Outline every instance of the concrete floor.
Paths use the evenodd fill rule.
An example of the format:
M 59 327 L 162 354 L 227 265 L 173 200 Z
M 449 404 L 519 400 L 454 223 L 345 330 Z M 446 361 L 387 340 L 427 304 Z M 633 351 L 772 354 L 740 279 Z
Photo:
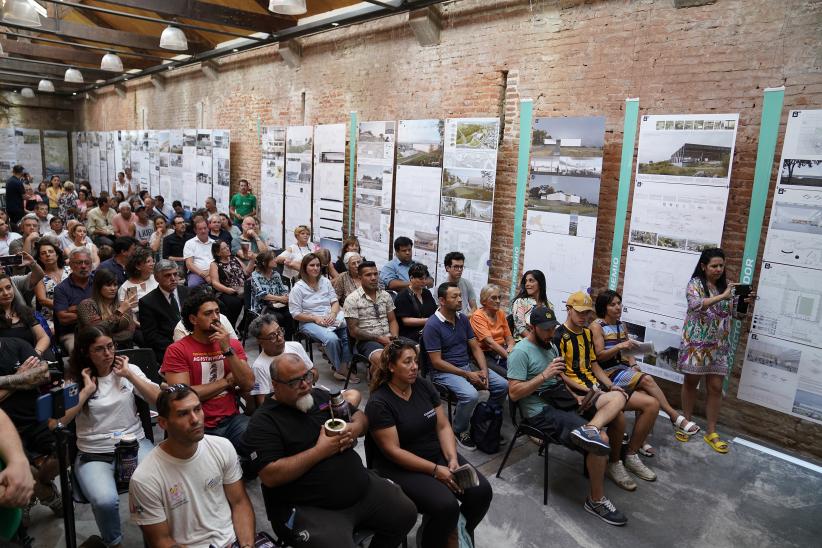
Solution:
M 606 479 L 606 494 L 629 519 L 628 526 L 619 528 L 608 525 L 583 510 L 588 481 L 582 476 L 582 456 L 557 445 L 550 448 L 550 460 L 548 505 L 542 506 L 542 460 L 535 445 L 523 437 L 518 440 L 500 479 L 493 477 L 503 456 L 468 452 L 463 455 L 488 477 L 495 493 L 491 508 L 475 534 L 477 547 L 610 547 L 700 547 L 704 546 L 789 547 L 818 546 L 822 535 L 822 475 L 742 445 L 732 445 L 729 455 L 716 454 L 699 437 L 685 444 L 675 441 L 668 419 L 660 416 L 650 442 L 657 447 L 658 455 L 644 461 L 657 472 L 658 481 L 650 483 L 634 478 L 640 487 L 634 492 L 625 492 Z M 29 530 L 36 548 L 65 546 L 63 522 L 46 508 L 36 507 L 32 512 L 32 525 Z M 90 506 L 78 504 L 75 511 L 78 545 L 98 532 Z M 142 548 L 143 543 L 139 528 L 128 521 L 127 495 L 122 495 L 120 512 L 124 528 L 124 547 Z M 256 512 L 258 529 L 270 531 L 260 492 L 258 479 L 246 485 Z M 327 363 L 315 346 L 314 357 L 321 374 L 320 383 L 329 387 L 342 385 L 331 377 Z M 507 416 L 502 434 L 509 439 L 514 432 Z M 252 341 L 248 349 L 250 361 L 259 353 Z M 364 381 L 357 386 L 367 399 L 367 388 Z M 723 431 L 723 439 L 732 439 L 734 433 Z M 413 548 L 414 530 L 408 540 Z

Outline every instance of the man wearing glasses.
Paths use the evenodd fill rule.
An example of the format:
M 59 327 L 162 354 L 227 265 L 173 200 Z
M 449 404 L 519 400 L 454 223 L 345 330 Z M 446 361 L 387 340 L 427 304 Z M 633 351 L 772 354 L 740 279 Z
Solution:
M 55 287 L 54 294 L 55 329 L 57 337 L 68 353 L 72 352 L 74 345 L 74 334 L 78 318 L 77 307 L 80 302 L 92 296 L 93 277 L 92 272 L 92 259 L 89 250 L 85 247 L 73 249 L 69 255 L 69 265 L 71 269 L 71 274 L 65 278 Z
M 169 384 L 180 383 L 190 385 L 203 403 L 206 433 L 227 438 L 239 451 L 241 439 L 248 423 L 248 417 L 239 412 L 238 394 L 250 391 L 254 381 L 254 375 L 246 360 L 246 355 L 240 342 L 231 338 L 227 330 L 221 325 L 219 303 L 211 291 L 199 291 L 188 297 L 183 303 L 181 316 L 185 326 L 193 333 L 168 346 L 160 370 Z
M 245 444 L 250 454 L 251 466 L 259 476 L 268 518 L 276 534 L 290 546 L 333 547 L 350 545 L 354 529 L 369 529 L 375 532 L 371 547 L 397 547 L 416 522 L 417 509 L 397 486 L 365 468 L 358 454 L 352 449 L 356 441 L 367 430 L 367 419 L 363 413 L 354 409 L 349 422 L 342 431 L 329 435 L 322 425 L 332 417 L 329 404 L 330 394 L 321 388 L 312 388 L 313 373 L 305 370 L 305 363 L 295 354 L 282 354 L 273 360 L 270 373 L 273 384 L 273 394 L 254 415 L 245 436 Z
M 463 277 L 465 266 L 465 257 L 463 253 L 456 251 L 445 254 L 444 266 L 448 276 L 448 282 L 456 283 L 459 286 L 463 300 L 461 313 L 470 316 L 477 308 L 476 294 L 472 285 L 468 280 Z

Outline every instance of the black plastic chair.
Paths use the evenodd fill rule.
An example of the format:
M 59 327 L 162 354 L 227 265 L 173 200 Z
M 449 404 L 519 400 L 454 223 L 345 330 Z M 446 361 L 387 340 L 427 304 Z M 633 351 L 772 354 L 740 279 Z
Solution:
M 244 347 L 246 339 L 247 339 L 250 323 L 259 315 L 251 310 L 251 294 L 252 288 L 251 279 L 249 276 L 244 283 L 244 291 L 243 295 L 244 305 L 243 318 L 240 327 L 240 340 Z
M 351 347 L 352 357 L 346 377 L 343 389 L 348 389 L 351 376 L 356 369 L 358 364 L 360 363 L 364 364 L 367 378 L 370 378 L 370 360 L 364 355 L 357 352 L 357 341 L 351 337 L 350 331 L 348 334 L 348 342 Z
M 513 314 L 507 314 L 506 319 L 510 332 L 513 334 L 515 330 L 515 326 L 514 321 Z
M 449 422 L 452 421 L 453 408 L 458 402 L 457 396 L 452 390 L 442 383 L 437 382 L 430 378 L 430 374 L 432 366 L 423 342 L 422 338 L 420 338 L 419 345 L 419 362 L 421 375 L 430 380 L 442 399 L 446 402 Z
M 128 357 L 130 363 L 133 363 L 141 369 L 148 379 L 157 384 L 164 382 L 164 380 L 160 373 L 160 364 L 157 363 L 155 355 L 152 349 L 146 348 L 133 348 L 131 349 L 116 350 L 116 354 Z

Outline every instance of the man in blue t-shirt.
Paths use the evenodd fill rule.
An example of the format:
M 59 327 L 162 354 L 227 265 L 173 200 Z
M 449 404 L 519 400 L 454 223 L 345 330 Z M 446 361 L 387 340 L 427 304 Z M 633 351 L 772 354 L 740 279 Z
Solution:
M 505 379 L 487 368 L 485 358 L 467 317 L 459 311 L 462 309 L 462 296 L 458 284 L 451 282 L 445 282 L 438 287 L 439 309 L 427 321 L 423 330 L 423 343 L 432 367 L 431 379 L 448 387 L 456 396 L 458 400 L 452 426 L 458 443 L 466 450 L 475 450 L 476 446 L 469 432 L 470 420 L 479 401 L 479 391 L 490 391 L 489 403 L 501 407 L 507 394 L 508 384 Z M 470 367 L 469 358 L 473 357 L 478 370 Z

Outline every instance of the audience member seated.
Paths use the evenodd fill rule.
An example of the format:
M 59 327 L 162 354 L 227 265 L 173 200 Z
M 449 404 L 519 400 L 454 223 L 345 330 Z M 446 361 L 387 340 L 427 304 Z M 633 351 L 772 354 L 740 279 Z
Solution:
M 276 317 L 278 323 L 285 331 L 286 338 L 291 339 L 293 335 L 293 320 L 288 308 L 289 298 L 289 290 L 285 285 L 276 269 L 276 256 L 271 249 L 257 255 L 255 259 L 255 269 L 251 276 L 251 309 L 256 315 L 272 314 Z
M 418 378 L 417 351 L 415 341 L 400 338 L 392 342 L 383 353 L 381 362 L 371 380 L 371 394 L 366 409 L 371 435 L 378 449 L 374 459 L 374 466 L 380 475 L 398 484 L 424 517 L 423 524 L 417 534 L 420 546 L 444 548 L 456 544 L 459 514 L 464 515 L 466 529 L 473 542 L 475 529 L 488 511 L 492 497 L 491 487 L 486 478 L 477 471 L 480 485 L 462 490 L 454 480 L 453 471 L 468 462 L 458 454 L 454 435 L 437 391 L 427 379 Z
M 153 226 L 154 230 L 151 235 L 148 246 L 151 250 L 155 260 L 160 260 L 162 253 L 162 247 L 164 238 L 169 235 L 168 228 L 168 223 L 164 216 L 159 216 L 154 219 Z
M 239 412 L 238 401 L 239 394 L 248 392 L 253 387 L 254 375 L 246 360 L 246 355 L 240 342 L 232 338 L 220 322 L 219 302 L 211 292 L 199 291 L 185 299 L 181 312 L 182 320 L 192 334 L 170 345 L 166 351 L 161 370 L 168 384 L 186 384 L 191 386 L 203 402 L 206 434 L 228 438 L 237 450 L 248 423 L 248 417 Z
M 456 283 L 446 282 L 438 286 L 439 306 L 437 312 L 427 321 L 423 331 L 423 340 L 432 368 L 431 377 L 433 381 L 443 384 L 456 395 L 458 401 L 453 420 L 453 430 L 460 446 L 467 450 L 475 450 L 476 446 L 469 430 L 470 420 L 479 400 L 478 390 L 490 390 L 489 404 L 501 408 L 506 396 L 508 387 L 506 380 L 493 371 L 488 370 L 484 357 L 467 317 L 460 312 L 462 305 L 461 291 Z M 469 362 L 472 357 L 479 370 L 473 370 Z
M 518 404 L 523 421 L 568 447 L 576 447 L 586 452 L 585 464 L 589 479 L 590 489 L 584 505 L 585 510 L 599 517 L 610 524 L 619 526 L 627 524 L 627 519 L 604 494 L 604 480 L 608 454 L 610 453 L 609 438 L 615 429 L 609 428 L 608 435 L 601 431 L 613 421 L 622 416 L 623 397 L 614 392 L 603 394 L 580 415 L 579 410 L 582 399 L 571 394 L 560 379 L 560 375 L 565 371 L 565 363 L 552 341 L 558 324 L 553 309 L 541 306 L 532 310 L 524 339 L 518 342 L 508 358 L 509 397 Z M 621 444 L 621 434 L 616 441 L 617 446 Z
M 204 203 L 205 217 L 211 214 L 219 214 L 218 209 L 217 211 L 216 201 L 214 197 L 207 197 Z
M 15 232 L 11 231 L 7 218 L 0 219 L 0 255 L 9 255 L 9 244 L 15 240 L 19 239 L 23 236 Z
M 188 287 L 178 285 L 178 266 L 172 261 L 164 259 L 156 263 L 154 269 L 154 276 L 158 286 L 139 300 L 138 307 L 139 322 L 145 344 L 154 351 L 155 357 L 158 363 L 162 363 L 166 349 L 174 341 L 173 336 L 175 326 L 181 318 L 181 304 L 188 295 Z
M 140 245 L 144 246 L 148 246 L 152 235 L 154 231 L 154 219 L 160 216 L 155 213 L 154 217 L 150 217 L 150 216 L 147 206 L 138 206 L 135 211 L 137 218 L 135 222 L 135 238 Z
M 639 392 L 629 393 L 610 379 L 599 365 L 594 350 L 591 332 L 587 327 L 593 316 L 593 304 L 589 295 L 581 290 L 570 295 L 566 301 L 567 318 L 564 324 L 558 327 L 554 335 L 554 341 L 565 361 L 566 369 L 562 376 L 568 387 L 577 395 L 585 396 L 593 390 L 595 395 L 600 390 L 616 392 L 625 399 L 624 410 L 639 411 L 630 444 L 623 463 L 620 459 L 622 432 L 616 437 L 609 431 L 612 448 L 611 458 L 606 473 L 615 483 L 624 489 L 631 491 L 636 490 L 636 485 L 625 470 L 632 472 L 643 480 L 652 481 L 656 480 L 656 474 L 642 462 L 636 452 L 641 447 L 655 422 L 659 409 L 659 402 L 649 395 Z M 624 432 L 624 417 L 621 422 Z
M 114 233 L 116 237 L 121 237 L 126 236 L 131 237 L 135 237 L 136 232 L 135 228 L 136 216 L 132 211 L 131 205 L 128 202 L 124 201 L 119 204 L 117 215 L 116 213 L 111 221 L 114 228 Z
M 493 284 L 484 286 L 480 293 L 480 302 L 482 307 L 471 316 L 470 322 L 481 348 L 485 355 L 487 366 L 503 377 L 507 377 L 507 360 L 509 352 L 514 348 L 514 340 L 509 328 L 505 314 L 499 307 L 501 299 L 501 291 L 499 287 Z
M 90 253 L 84 248 L 76 248 L 69 253 L 69 266 L 71 270 L 71 274 L 56 285 L 54 292 L 55 334 L 59 341 L 70 355 L 73 349 L 75 328 L 78 320 L 78 306 L 82 301 L 91 297 L 93 281 L 92 274 L 92 261 Z
M 666 413 L 680 437 L 688 438 L 699 431 L 700 427 L 691 421 L 686 421 L 683 415 L 671 406 L 666 397 L 651 375 L 643 374 L 632 355 L 623 355 L 621 351 L 630 351 L 638 346 L 637 342 L 628 337 L 625 327 L 621 322 L 622 296 L 615 291 L 607 290 L 598 295 L 595 304 L 597 319 L 589 324 L 594 348 L 599 366 L 608 376 L 614 385 L 618 386 L 630 394 L 636 390 L 649 395 L 658 401 L 661 409 Z M 639 452 L 646 456 L 652 456 L 656 453 L 648 443 L 638 446 L 634 443 L 629 443 L 628 455 Z M 637 419 L 635 426 L 642 422 Z
M 399 335 L 419 343 L 422 335 L 422 331 L 427 321 L 437 310 L 437 304 L 427 287 L 427 281 L 431 278 L 427 266 L 421 263 L 415 263 L 409 269 L 409 286 L 398 293 L 394 300 L 395 306 L 395 314 L 399 327 Z
M 81 385 L 78 404 L 66 410 L 66 414 L 58 421 L 65 425 L 76 419 L 76 440 L 78 451 L 74 467 L 78 489 L 91 504 L 96 523 L 106 546 L 119 546 L 124 542 L 119 513 L 119 496 L 116 478 L 115 447 L 124 436 L 134 437 L 138 444 L 138 462 L 143 460 L 153 448 L 152 442 L 146 438 L 136 405 L 135 395 L 153 406 L 159 393 L 159 387 L 148 379 L 136 364 L 130 364 L 127 356 L 115 356 L 115 344 L 106 328 L 90 327 L 78 331 L 75 347 L 71 357 L 67 377 Z
M 89 199 L 89 192 L 83 188 L 77 189 L 77 198 L 76 207 L 77 213 L 75 218 L 81 222 L 85 222 L 87 215 Z
M 206 222 L 199 218 L 194 224 L 196 235 L 184 243 L 183 255 L 188 273 L 187 286 L 192 287 L 205 283 L 212 283 L 209 274 L 210 265 L 213 261 L 213 255 L 211 249 L 214 242 L 208 236 L 208 227 Z
M 260 478 L 268 518 L 277 536 L 290 546 L 324 548 L 345 546 L 353 548 L 352 535 L 355 530 L 366 529 L 375 532 L 370 546 L 384 548 L 398 546 L 416 522 L 417 509 L 397 485 L 366 469 L 353 447 L 356 441 L 367 430 L 367 419 L 357 408 L 353 409 L 351 420 L 338 435 L 329 435 L 323 425 L 332 418 L 329 404 L 330 394 L 321 388 L 312 388 L 313 376 L 302 359 L 293 354 L 281 354 L 272 363 L 270 372 L 273 383 L 273 394 L 254 415 L 245 436 L 245 443 L 251 455 L 251 464 Z
M 251 216 L 246 216 L 242 222 L 240 238 L 233 238 L 231 242 L 231 250 L 239 259 L 252 264 L 257 254 L 264 252 L 268 250 L 268 246 L 266 242 L 267 235 L 258 232 L 258 227 L 256 219 Z
M 300 269 L 300 279 L 291 290 L 289 297 L 289 311 L 294 320 L 299 321 L 299 331 L 306 334 L 312 339 L 318 341 L 325 348 L 325 352 L 334 372 L 334 377 L 339 380 L 345 380 L 351 358 L 346 325 L 335 293 L 328 279 L 320 275 L 320 262 L 316 255 L 309 253 L 303 257 Z M 352 374 L 351 382 L 356 383 L 360 380 Z
M 321 274 L 329 278 L 333 283 L 339 275 L 331 261 L 331 255 L 329 250 L 324 248 L 318 248 L 315 253 L 321 261 Z
M 48 323 L 53 327 L 53 309 L 54 289 L 62 280 L 70 275 L 71 271 L 66 264 L 62 250 L 50 238 L 41 238 L 35 245 L 35 258 L 44 272 L 43 278 L 34 289 L 37 303 L 37 310 Z
M 86 214 L 88 230 L 93 241 L 98 245 L 112 245 L 115 237 L 113 222 L 115 214 L 111 208 L 108 196 L 100 196 L 97 201 L 97 207 L 90 210 Z
M 477 309 L 477 301 L 475 291 L 470 281 L 463 277 L 465 265 L 465 257 L 463 253 L 456 251 L 446 253 L 444 260 L 444 267 L 448 277 L 447 281 L 457 283 L 460 288 L 463 298 L 463 304 L 462 313 L 469 316 Z
M 162 258 L 179 262 L 184 260 L 184 246 L 190 237 L 186 232 L 186 221 L 182 216 L 178 215 L 172 218 L 172 232 L 163 239 L 162 248 Z
M 398 292 L 409 286 L 410 282 L 408 271 L 412 264 L 413 242 L 409 237 L 401 236 L 394 240 L 393 246 L 394 252 L 394 258 L 385 264 L 380 275 L 380 280 L 386 289 Z
M 217 240 L 212 245 L 212 254 L 214 259 L 209 268 L 209 276 L 211 280 L 211 286 L 215 289 L 222 308 L 232 325 L 235 325 L 243 308 L 244 301 L 243 297 L 245 278 L 245 269 L 238 259 L 232 256 L 229 244 L 221 240 Z
M 42 356 L 49 348 L 51 343 L 48 336 L 34 315 L 34 311 L 29 307 L 22 304 L 19 300 L 15 299 L 15 292 L 11 279 L 0 269 L 0 338 L 18 338 L 25 341 L 33 346 L 38 356 Z
M 167 438 L 140 463 L 132 477 L 129 489 L 129 505 L 132 521 L 141 527 L 146 546 L 228 546 L 253 547 L 255 542 L 255 521 L 254 510 L 246 493 L 237 453 L 230 443 L 218 437 L 204 434 L 204 412 L 197 393 L 185 385 L 173 385 L 161 391 L 157 399 L 158 423 L 166 432 Z
M 55 215 L 50 219 L 49 224 L 49 230 L 43 233 L 43 235 L 51 238 L 57 241 L 67 236 L 67 232 L 64 228 L 64 224 L 63 219 Z
M 361 285 L 358 269 L 359 265 L 362 261 L 362 257 L 356 252 L 347 252 L 343 260 L 346 268 L 332 283 L 340 303 L 344 304 L 346 297 L 358 289 Z
M 162 215 L 155 209 L 154 199 L 147 192 L 143 199 L 143 204 L 145 208 L 145 213 L 146 217 L 150 223 L 153 223 L 154 219 Z M 139 213 L 139 209 L 137 212 Z
M 113 256 L 109 259 L 102 261 L 97 270 L 109 270 L 114 274 L 119 286 L 125 283 L 128 278 L 126 268 L 136 248 L 138 242 L 134 238 L 128 237 L 119 237 L 115 239 L 112 247 L 113 251 Z
M 174 200 L 172 203 L 172 207 L 175 216 L 179 215 L 187 222 L 191 220 L 192 213 L 190 209 L 185 209 L 182 204 L 180 200 Z
M 294 234 L 296 242 L 285 249 L 277 258 L 277 264 L 284 264 L 283 276 L 292 281 L 300 272 L 302 261 L 306 255 L 311 254 L 320 247 L 310 241 L 311 235 L 310 229 L 305 225 L 299 225 L 294 230 Z
M 126 294 L 126 300 L 118 300 L 118 282 L 110 271 L 101 269 L 96 272 L 94 278 L 91 297 L 83 300 L 78 306 L 77 311 L 78 320 L 77 325 L 78 331 L 90 327 L 97 327 L 106 331 L 113 339 L 118 350 L 132 348 L 134 344 L 134 338 L 136 326 L 132 310 L 137 302 L 136 294 Z
M 35 481 L 34 488 L 34 495 L 24 511 L 24 525 L 28 524 L 29 509 L 37 502 L 48 507 L 58 516 L 62 516 L 62 500 L 60 494 L 53 481 L 59 472 L 58 461 L 55 449 L 55 439 L 47 424 L 36 420 L 36 403 L 40 393 L 40 386 L 49 380 L 48 364 L 36 356 L 33 346 L 20 338 L 0 338 L 0 407 L 11 419 L 19 434 L 25 451 L 30 460 Z
M 37 218 L 34 214 L 27 214 L 20 220 L 18 227 L 21 235 L 22 245 L 23 245 L 22 250 L 30 254 L 32 253 L 34 243 L 40 238 L 39 226 Z
M 350 336 L 356 343 L 356 351 L 369 359 L 371 371 L 375 370 L 379 365 L 384 347 L 398 336 L 399 328 L 394 311 L 395 306 L 391 297 L 387 292 L 378 288 L 379 272 L 375 263 L 368 261 L 360 263 L 358 268 L 362 286 L 348 297 L 343 311 L 345 316 Z
M 75 249 L 86 249 L 89 253 L 92 259 L 92 263 L 94 270 L 98 267 L 100 263 L 98 248 L 87 235 L 87 229 L 83 224 L 78 223 L 69 228 L 70 243 L 63 250 L 67 257 Z
M 350 252 L 353 252 L 361 256 L 361 251 L 359 241 L 356 236 L 351 236 L 343 240 L 341 247 L 340 254 L 334 264 L 334 266 L 338 273 L 343 273 L 349 270 L 348 264 L 344 257 Z
M 51 229 L 50 222 L 54 215 L 50 214 L 48 204 L 45 202 L 41 202 L 37 204 L 34 214 L 38 223 L 37 231 L 40 235 L 44 235 Z
M 222 228 L 222 217 L 218 214 L 210 214 L 207 220 L 209 228 L 209 237 L 215 241 L 222 241 L 229 245 L 229 249 L 231 247 L 233 237 L 230 232 Z
M 156 195 L 154 198 L 154 210 L 158 213 L 158 217 L 161 217 L 168 224 L 174 215 L 174 211 L 171 205 L 170 205 L 165 202 L 165 198 L 161 195 Z
M 35 288 L 43 278 L 44 274 L 43 270 L 30 254 L 22 250 L 22 239 L 14 240 L 10 245 L 10 255 L 20 255 L 22 258 L 21 264 L 9 267 L 6 270 L 11 272 L 10 278 L 13 286 L 14 297 L 18 304 L 28 306 L 34 301 L 35 292 Z
M 126 266 L 127 278 L 126 282 L 119 287 L 118 294 L 118 298 L 121 302 L 127 300 L 129 292 L 136 295 L 137 301 L 132 309 L 132 314 L 135 321 L 139 323 L 139 300 L 159 286 L 153 274 L 154 272 L 155 260 L 153 255 L 149 249 L 140 247 L 136 249 Z
M 547 299 L 546 284 L 546 280 L 544 274 L 539 270 L 530 270 L 525 272 L 521 279 L 519 291 L 512 304 L 511 311 L 513 317 L 514 327 L 513 335 L 516 341 L 526 336 L 525 332 L 528 322 L 528 316 L 533 308 L 537 306 L 547 307 L 553 310 L 555 306 Z

